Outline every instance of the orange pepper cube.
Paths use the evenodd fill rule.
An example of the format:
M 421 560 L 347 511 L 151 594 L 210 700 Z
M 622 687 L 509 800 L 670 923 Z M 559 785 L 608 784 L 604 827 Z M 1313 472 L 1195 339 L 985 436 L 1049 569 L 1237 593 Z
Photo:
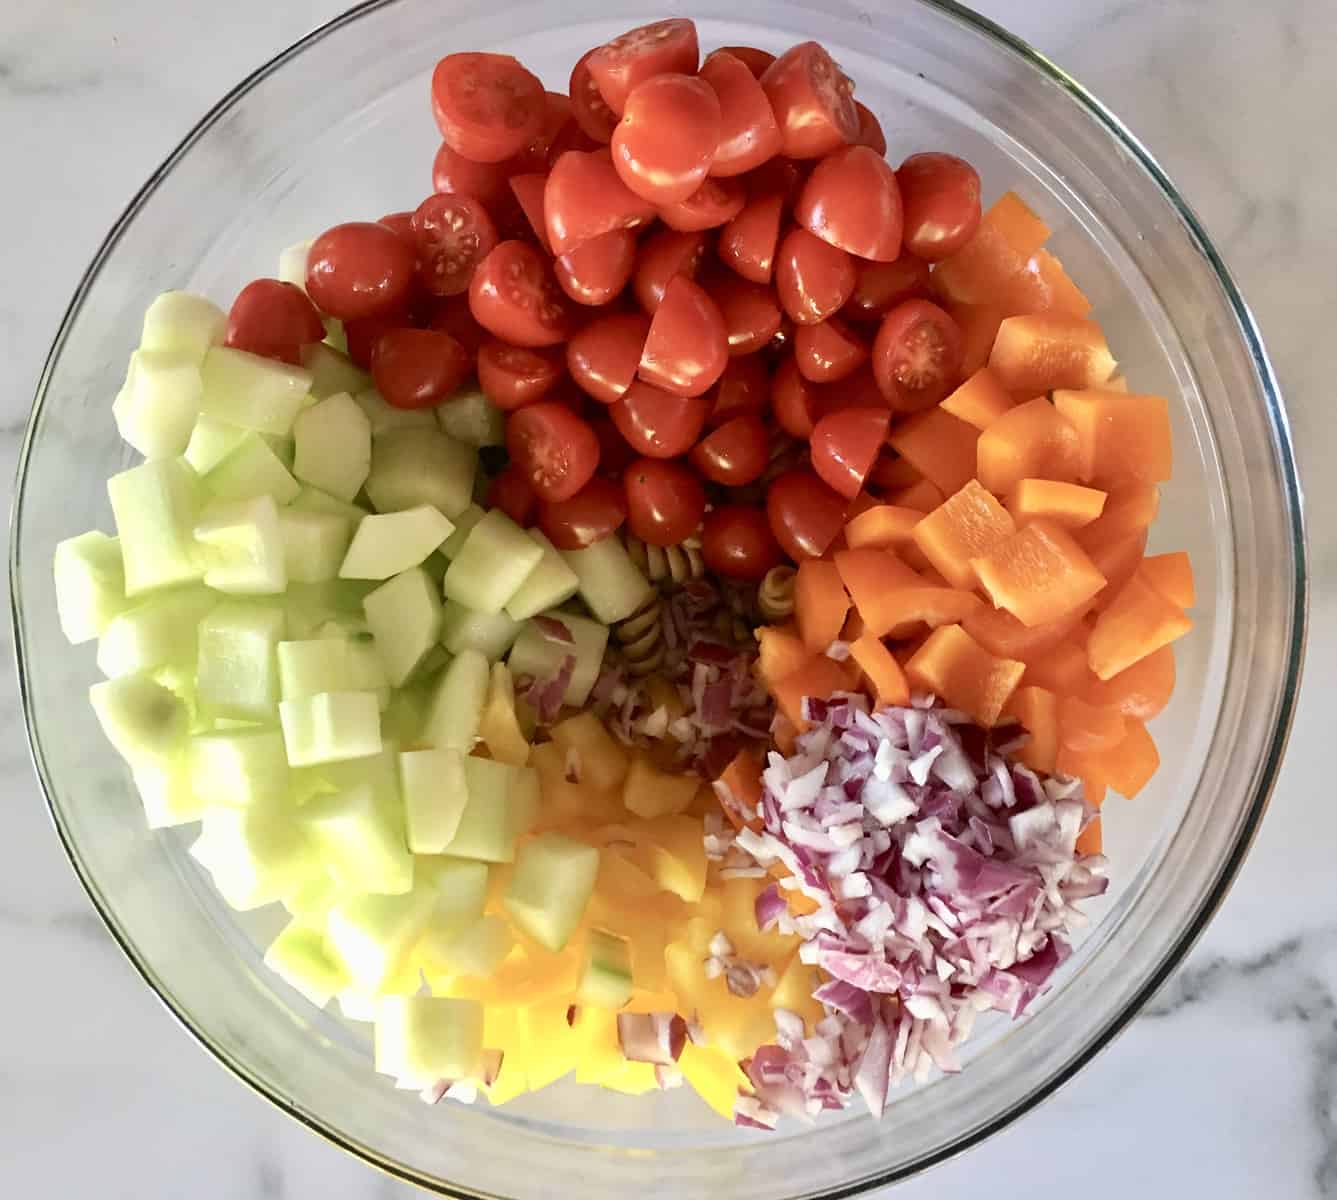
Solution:
M 980 435 L 977 429 L 938 407 L 934 407 L 894 424 L 887 439 L 892 448 L 918 470 L 920 474 L 947 494 L 956 492 L 976 475 L 976 444 Z
M 1087 555 L 1068 533 L 1051 523 L 1038 520 L 1001 542 L 989 553 L 971 561 L 981 584 L 995 606 L 1009 611 L 1024 624 L 1033 626 L 1057 620 L 1090 601 L 1106 585 L 1106 580 Z
M 1004 711 L 1008 715 L 1016 718 L 1027 731 L 1028 739 L 1017 753 L 1017 759 L 1041 774 L 1052 774 L 1055 769 L 1059 738 L 1059 718 L 1058 697 L 1050 690 L 1037 686 L 1021 686 L 1013 693 Z
M 936 570 L 953 586 L 964 589 L 974 588 L 978 582 L 970 561 L 984 554 L 1017 531 L 1013 519 L 989 490 L 973 479 L 914 526 L 913 538 L 916 545 Z
M 967 244 L 936 266 L 933 275 L 934 286 L 945 296 L 953 300 L 968 303 L 995 302 L 1000 285 L 1023 270 L 1030 259 L 1047 241 L 1051 231 L 1014 192 L 1008 191 L 984 213 L 976 232 Z
M 1194 579 L 1191 563 L 1188 554 L 1181 551 L 1147 557 L 1141 561 L 1138 571 L 1148 583 L 1173 603 L 1184 609 L 1192 608 L 1196 600 Z
M 989 365 L 1007 390 L 1032 395 L 1056 389 L 1080 389 L 1097 387 L 1111 376 L 1116 365 L 1099 325 L 1089 320 L 1053 313 L 1009 317 L 1002 322 L 990 354 Z
M 1026 478 L 1018 483 L 1007 501 L 1007 509 L 1019 525 L 1038 519 L 1048 520 L 1068 530 L 1085 527 L 1100 516 L 1106 500 L 1106 492 L 1072 483 L 1040 478 Z
M 985 429 L 994 421 L 1015 406 L 1015 401 L 999 382 L 993 372 L 986 366 L 976 371 L 940 404 L 941 409 L 981 430 Z
M 1080 445 L 1081 480 L 1103 488 L 1133 484 L 1153 484 L 1170 479 L 1172 471 L 1172 444 L 1168 402 L 1163 397 L 1102 390 L 1069 391 L 1060 389 L 1054 393 L 1054 406 L 1075 428 Z
M 977 444 L 977 476 L 984 487 L 998 495 L 1010 494 L 1027 478 L 1074 482 L 1081 467 L 1077 432 L 1044 396 L 1040 396 L 1019 405 L 997 419 L 980 434 Z
M 906 675 L 913 684 L 936 695 L 950 706 L 964 711 L 983 726 L 991 727 L 995 724 L 1025 671 L 1025 664 L 995 657 L 977 643 L 958 625 L 945 625 L 933 631 L 906 665 Z
M 1100 680 L 1108 680 L 1188 632 L 1192 627 L 1192 620 L 1179 608 L 1138 575 L 1134 573 L 1096 620 L 1087 644 L 1089 665 Z

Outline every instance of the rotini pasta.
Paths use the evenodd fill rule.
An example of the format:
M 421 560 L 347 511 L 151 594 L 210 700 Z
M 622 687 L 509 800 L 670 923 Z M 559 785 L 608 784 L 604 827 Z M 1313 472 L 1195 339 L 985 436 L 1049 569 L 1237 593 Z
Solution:
M 665 662 L 665 649 L 662 622 L 662 598 L 656 590 L 634 613 L 616 625 L 614 635 L 621 649 L 622 656 L 629 674 L 637 677 L 655 673 Z
M 671 591 L 691 581 L 702 578 L 706 572 L 698 537 L 693 535 L 678 545 L 665 547 L 650 545 L 628 534 L 626 544 L 629 555 L 646 576 L 663 591 Z
M 757 605 L 762 617 L 769 621 L 783 621 L 793 614 L 795 606 L 795 595 L 796 569 L 788 565 L 780 565 L 770 569 L 762 579 L 757 590 Z

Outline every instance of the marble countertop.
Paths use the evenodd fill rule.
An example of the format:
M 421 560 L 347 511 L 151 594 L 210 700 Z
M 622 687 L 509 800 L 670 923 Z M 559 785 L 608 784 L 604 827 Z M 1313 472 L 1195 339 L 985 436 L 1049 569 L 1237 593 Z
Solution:
M 1337 44 L 1337 7 L 1328 0 L 1082 0 L 983 0 L 978 6 L 1081 78 L 1138 132 L 1196 207 L 1257 313 L 1287 394 L 1309 498 L 1314 579 L 1307 685 L 1276 797 L 1252 855 L 1224 908 L 1178 976 L 1116 1044 L 1044 1107 L 981 1148 L 902 1188 L 897 1197 L 973 1198 L 983 1175 L 1007 1195 L 1042 1192 L 1122 1200 L 1129 1195 L 1337 1197 L 1337 896 L 1331 884 L 1337 810 L 1327 789 L 1324 690 L 1337 668 L 1337 550 L 1326 515 L 1337 510 L 1337 420 L 1332 419 L 1331 368 L 1314 345 L 1331 317 L 1337 199 L 1331 52 Z M 293 1197 L 364 1200 L 420 1194 L 375 1173 L 290 1122 L 220 1070 L 171 1022 L 107 937 L 64 861 L 33 782 L 11 680 L 0 683 L 0 774 L 6 779 L 5 870 L 0 873 L 0 1030 L 0 1195 L 38 1200 Z M 0 140 L 6 168 L 0 194 L 0 356 L 9 386 L 0 394 L 0 475 L 10 478 L 39 369 L 79 274 L 128 198 L 204 109 L 251 68 L 343 7 L 343 0 L 234 0 L 224 6 L 193 0 L 11 0 L 0 6 Z

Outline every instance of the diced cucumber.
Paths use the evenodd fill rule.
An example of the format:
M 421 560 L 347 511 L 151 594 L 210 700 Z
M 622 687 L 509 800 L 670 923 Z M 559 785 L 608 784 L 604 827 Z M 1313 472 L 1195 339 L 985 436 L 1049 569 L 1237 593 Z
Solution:
M 272 720 L 279 697 L 275 648 L 284 635 L 286 622 L 283 608 L 277 604 L 224 601 L 199 623 L 197 697 L 201 709 L 213 716 L 231 717 L 261 722 Z
M 116 751 L 132 766 L 164 767 L 184 749 L 189 725 L 189 714 L 185 703 L 169 690 L 145 675 L 125 675 L 93 685 L 89 691 L 89 698 L 102 729 Z
M 203 477 L 203 487 L 212 499 L 218 501 L 244 501 L 260 496 L 271 496 L 276 504 L 285 505 L 294 500 L 300 492 L 300 486 L 267 439 L 260 435 L 247 432 L 234 449 Z
M 464 760 L 468 799 L 454 837 L 446 848 L 449 855 L 491 862 L 509 862 L 514 860 L 516 841 L 525 818 L 532 770 L 467 755 Z
M 323 930 L 325 920 L 330 910 L 342 895 L 342 890 L 326 872 L 313 876 L 292 892 L 282 896 L 283 907 L 295 918 L 318 925 Z
M 541 779 L 536 769 L 526 766 L 512 766 L 516 773 L 512 778 L 511 796 L 512 814 L 516 836 L 522 837 L 532 832 L 538 821 L 542 798 Z
M 455 530 L 439 549 L 438 553 L 448 562 L 457 557 L 472 531 L 485 515 L 485 510 L 478 505 L 471 503 L 464 511 L 454 518 Z
M 279 711 L 289 762 L 294 766 L 315 765 L 377 754 L 382 749 L 379 699 L 374 692 L 345 691 L 321 694 L 279 704 Z
M 195 424 L 184 452 L 185 459 L 201 476 L 205 475 L 237 449 L 245 438 L 251 435 L 251 431 L 202 415 Z
M 370 376 L 355 364 L 344 351 L 323 342 L 309 344 L 303 347 L 301 353 L 302 366 L 312 374 L 310 390 L 312 396 L 319 400 L 338 393 L 358 394 L 371 386 Z
M 388 707 L 392 693 L 387 673 L 373 638 L 368 636 L 355 636 L 347 641 L 346 652 L 353 691 L 375 691 L 382 713 Z
M 317 583 L 335 579 L 352 539 L 353 524 L 347 517 L 325 512 L 299 511 L 286 506 L 278 512 L 280 535 L 282 540 L 285 568 L 290 582 Z
M 504 445 L 505 435 L 505 414 L 488 399 L 476 382 L 470 381 L 436 409 L 436 416 L 442 430 L 453 439 L 475 448 Z
M 405 895 L 357 895 L 344 898 L 330 910 L 326 924 L 326 945 L 351 976 L 355 987 L 366 994 L 374 995 L 397 966 L 429 920 L 436 901 L 435 889 L 416 887 Z
M 393 687 L 402 686 L 418 669 L 427 655 L 437 644 L 441 629 L 442 605 L 433 582 L 421 567 L 413 567 L 390 579 L 364 599 L 364 612 L 389 683 Z
M 298 700 L 325 692 L 361 690 L 355 686 L 348 656 L 349 639 L 342 637 L 281 641 L 276 648 L 281 700 Z
M 428 685 L 423 685 L 394 690 L 383 713 L 382 726 L 384 739 L 404 744 L 415 744 L 421 740 L 429 701 Z
M 295 445 L 294 474 L 301 481 L 339 499 L 351 502 L 367 480 L 371 459 L 371 428 L 366 415 L 347 392 L 338 392 L 328 396 L 299 414 L 293 426 Z
M 375 1035 L 375 1067 L 378 1072 L 411 1081 L 413 1086 L 429 1086 L 437 1080 L 461 1080 L 477 1076 L 482 1051 L 483 1008 L 474 1000 L 427 996 L 390 996 L 380 998 L 376 1010 Z
M 402 752 L 399 756 L 401 792 L 404 800 L 408 846 L 414 854 L 439 855 L 455 836 L 467 801 L 467 785 L 463 756 L 458 750 L 428 749 Z
M 305 369 L 228 347 L 215 346 L 206 353 L 202 369 L 204 392 L 202 411 L 205 415 L 261 433 L 287 435 L 310 390 L 313 375 Z
M 168 664 L 194 664 L 197 654 L 199 622 L 221 601 L 217 594 L 197 585 L 188 585 L 151 596 L 133 608 L 119 614 L 108 623 L 99 641 L 97 656 L 98 668 L 108 677 L 153 670 Z
M 446 600 L 443 609 L 440 630 L 440 640 L 447 650 L 456 655 L 467 649 L 477 650 L 490 661 L 496 661 L 506 653 L 523 626 L 504 612 L 484 613 L 468 609 L 453 600 Z
M 413 887 L 413 860 L 405 843 L 402 831 L 377 801 L 370 786 L 364 784 L 347 790 L 312 798 L 300 810 L 300 823 L 326 871 L 342 887 L 354 892 L 393 895 L 407 894 Z
M 467 755 L 475 743 L 488 685 L 489 667 L 487 659 L 478 651 L 465 649 L 452 660 L 438 681 L 433 692 L 422 735 L 426 744 L 442 749 L 456 749 Z
M 202 405 L 203 385 L 198 358 L 188 353 L 139 350 L 131 355 L 126 379 L 113 405 L 113 414 L 120 436 L 148 459 L 179 456 L 186 450 Z
M 280 801 L 287 793 L 290 781 L 290 771 L 281 734 L 275 729 L 258 728 L 195 735 L 191 740 L 189 750 L 192 784 L 197 795 L 206 805 L 229 805 L 246 806 Z
M 301 920 L 293 920 L 277 936 L 266 950 L 264 961 L 267 966 L 318 1008 L 325 1008 L 332 996 L 345 989 L 351 981 L 347 972 L 328 951 L 325 943 L 323 926 L 316 926 Z
M 295 769 L 293 773 L 293 793 L 307 797 L 349 790 L 362 786 L 370 787 L 377 804 L 397 829 L 403 829 L 403 806 L 399 789 L 397 747 L 383 738 L 383 747 L 379 753 L 359 758 L 326 763 L 318 766 Z
M 120 541 L 124 570 L 126 596 L 135 596 L 152 589 L 201 579 L 203 570 L 194 557 L 193 529 L 200 501 L 198 476 L 183 458 L 153 460 L 109 478 L 107 487 Z
M 145 811 L 148 828 L 155 829 L 174 827 L 200 820 L 206 806 L 194 790 L 187 756 L 179 755 L 165 763 L 159 764 L 146 763 L 132 769 L 133 779 Z
M 602 930 L 592 930 L 589 936 L 587 959 L 577 994 L 577 1003 L 614 1010 L 622 1008 L 631 998 L 633 981 L 630 946 L 626 939 Z
M 291 503 L 290 507 L 297 511 L 321 512 L 345 517 L 354 528 L 368 514 L 367 510 L 355 503 L 347 503 L 317 489 L 309 487 L 301 487 L 298 494 Z
M 119 540 L 98 531 L 89 532 L 61 541 L 56 547 L 53 567 L 57 612 L 63 633 L 71 644 L 80 644 L 101 636 L 115 616 L 127 607 L 124 564 Z
M 402 511 L 369 515 L 360 522 L 340 571 L 340 577 L 348 579 L 384 580 L 421 564 L 453 531 L 453 524 L 439 511 L 428 504 Z
M 151 303 L 144 317 L 139 348 L 145 351 L 184 354 L 198 363 L 202 362 L 209 348 L 222 343 L 228 318 L 222 309 L 206 298 L 179 291 L 169 291 L 161 294 Z
M 446 572 L 442 588 L 446 597 L 476 611 L 494 613 L 502 611 L 543 558 L 543 549 L 501 510 L 491 510 L 479 521 Z
M 435 887 L 439 895 L 432 917 L 433 928 L 453 930 L 472 922 L 484 914 L 491 868 L 484 862 L 445 855 L 418 856 L 415 860 L 415 880 L 425 885 Z
M 376 437 L 372 445 L 370 473 L 366 480 L 366 493 L 379 513 L 392 512 L 429 504 L 451 519 L 464 511 L 470 504 L 478 457 L 472 448 L 433 429 L 411 427 L 390 429 Z
M 226 903 L 241 912 L 274 902 L 298 888 L 315 872 L 310 850 L 287 809 L 270 806 L 242 807 L 217 806 L 204 809 L 201 838 L 191 847 L 192 856 L 206 866 Z
M 270 495 L 262 495 L 253 499 L 237 502 L 216 502 L 203 510 L 194 529 L 197 557 L 204 566 L 204 581 L 207 586 L 223 593 L 249 595 L 279 594 L 286 589 L 288 581 L 283 540 L 280 531 L 277 506 Z
M 366 632 L 365 619 L 362 613 L 362 599 L 376 586 L 367 582 L 336 579 L 319 583 L 290 583 L 283 603 L 289 619 L 288 636 L 294 640 L 316 637 L 321 626 L 335 620 L 345 627 L 345 632 L 356 631 Z
M 507 605 L 506 610 L 516 621 L 523 621 L 548 609 L 558 607 L 576 594 L 579 582 L 575 573 L 545 535 L 540 530 L 530 529 L 529 535 L 541 548 L 543 557 Z
M 526 675 L 538 681 L 556 678 L 566 657 L 573 655 L 576 661 L 563 701 L 565 705 L 578 708 L 584 705 L 601 669 L 609 635 L 608 627 L 594 620 L 555 610 L 544 615 L 564 625 L 570 632 L 574 643 L 553 640 L 542 627 L 531 621 L 522 629 L 512 648 L 507 661 L 514 677 Z
M 516 856 L 514 872 L 504 898 L 505 907 L 521 930 L 556 954 L 563 949 L 582 918 L 591 896 L 599 865 L 599 853 L 596 848 L 555 832 L 540 834 L 521 846 Z
M 414 949 L 415 958 L 420 959 L 430 982 L 435 977 L 462 976 L 480 978 L 490 977 L 515 946 L 516 939 L 508 923 L 503 917 L 494 914 L 483 916 L 460 928 L 449 930 L 431 924 Z
M 608 626 L 629 617 L 648 597 L 652 589 L 650 583 L 631 559 L 621 539 L 616 537 L 608 537 L 580 550 L 560 551 L 561 555 L 578 577 L 580 595 L 595 617 Z
M 389 405 L 377 390 L 364 383 L 362 390 L 353 390 L 354 398 L 367 417 L 370 424 L 372 436 L 376 438 L 391 430 L 407 428 L 427 428 L 435 430 L 439 427 L 432 410 L 428 408 L 402 409 Z

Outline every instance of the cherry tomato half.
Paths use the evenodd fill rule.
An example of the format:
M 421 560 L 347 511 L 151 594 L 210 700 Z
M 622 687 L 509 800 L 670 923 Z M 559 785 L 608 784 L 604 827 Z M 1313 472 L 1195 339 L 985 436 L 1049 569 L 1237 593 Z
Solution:
M 896 174 L 882 156 L 866 146 L 848 146 L 829 155 L 816 165 L 802 190 L 795 213 L 797 222 L 821 239 L 861 258 L 886 262 L 896 259 L 901 249 L 902 227 L 902 202 Z
M 595 475 L 574 497 L 564 501 L 539 503 L 537 516 L 539 527 L 557 549 L 568 550 L 581 549 L 611 536 L 627 519 L 627 506 L 623 488 L 610 480 Z
M 608 144 L 620 116 L 612 110 L 604 99 L 589 69 L 589 60 L 600 47 L 596 47 L 586 52 L 573 68 L 569 82 L 569 92 L 572 108 L 572 116 L 579 128 L 596 143 Z
M 570 375 L 583 390 L 601 403 L 612 404 L 623 396 L 634 380 L 650 325 L 649 318 L 640 314 L 611 314 L 596 319 L 574 334 L 567 345 L 566 360 Z
M 777 251 L 775 274 L 776 290 L 786 313 L 798 324 L 815 324 L 837 312 L 852 295 L 857 278 L 856 264 L 849 254 L 814 235 L 806 229 L 795 228 L 784 237 Z
M 322 312 L 345 321 L 406 310 L 415 282 L 416 256 L 412 247 L 383 224 L 367 222 L 352 222 L 333 227 L 315 239 L 308 253 L 306 280 L 306 293 Z
M 551 350 L 542 351 L 514 346 L 494 339 L 481 346 L 477 359 L 477 373 L 481 389 L 498 408 L 509 411 L 540 400 L 550 392 L 564 372 L 563 359 L 560 352 Z
M 369 370 L 376 345 L 382 335 L 394 329 L 412 328 L 412 323 L 404 312 L 358 319 L 344 322 L 344 330 L 349 358 L 357 365 L 365 370 Z
M 868 348 L 839 317 L 833 317 L 815 325 L 799 325 L 796 331 L 794 347 L 794 358 L 799 371 L 809 381 L 828 384 L 845 380 L 867 361 L 869 354 Z
M 908 253 L 903 253 L 890 263 L 860 262 L 857 268 L 857 277 L 854 289 L 842 312 L 846 318 L 858 321 L 879 321 L 892 308 L 905 300 L 918 297 L 926 298 L 929 294 L 930 273 L 928 266 L 923 260 Z
M 432 174 L 433 191 L 471 196 L 490 206 L 505 194 L 509 172 L 507 164 L 478 163 L 463 156 L 447 143 L 443 142 L 434 158 Z
M 544 206 L 548 237 L 553 253 L 563 255 L 584 242 L 617 229 L 634 229 L 653 220 L 655 207 L 631 191 L 622 181 L 613 165 L 609 150 L 603 149 L 586 153 L 574 151 L 562 155 L 552 166 L 545 189 Z
M 413 245 L 416 252 L 416 240 L 412 226 L 413 213 L 404 211 L 386 214 L 379 218 L 377 223 L 384 226 Z
M 634 274 L 633 287 L 638 302 L 647 313 L 653 314 L 659 305 L 668 282 L 673 277 L 680 274 L 694 279 L 705 255 L 707 243 L 704 233 L 663 230 L 651 234 L 640 247 Z
M 716 509 L 706 515 L 702 532 L 702 555 L 706 566 L 715 574 L 742 581 L 759 581 L 770 569 L 783 561 L 783 554 L 769 526 L 767 515 L 761 509 L 743 505 L 728 505 Z
M 545 114 L 545 95 L 542 82 L 511 56 L 481 53 L 457 53 L 441 58 L 432 74 L 431 93 L 434 116 L 446 142 L 461 155 L 478 163 L 498 163 L 522 151 L 541 131 Z
M 842 145 L 856 141 L 859 134 L 859 119 L 853 98 L 853 86 L 826 50 L 814 42 L 805 42 L 791 48 L 768 67 L 759 81 L 771 104 L 783 136 L 783 155 L 800 159 L 821 157 Z
M 766 347 L 781 326 L 782 314 L 773 290 L 761 284 L 753 283 L 726 272 L 721 272 L 710 288 L 710 295 L 718 307 L 724 322 L 729 354 L 733 356 L 749 355 Z
M 856 100 L 855 105 L 859 119 L 859 132 L 857 143 L 871 148 L 877 154 L 885 156 L 887 149 L 887 142 L 879 120 L 875 114 L 862 103 Z
M 719 179 L 708 177 L 692 195 L 675 204 L 660 206 L 657 211 L 660 219 L 671 229 L 686 232 L 706 230 L 716 228 L 728 222 L 742 210 L 747 198 L 746 187 L 736 178 Z
M 805 441 L 810 435 L 817 416 L 818 396 L 814 385 L 803 377 L 792 353 L 782 360 L 773 377 L 771 385 L 771 405 L 776 421 L 788 435 Z
M 939 403 L 958 383 L 962 364 L 963 342 L 961 330 L 949 314 L 929 301 L 912 298 L 888 312 L 879 329 L 873 348 L 873 368 L 881 391 L 894 411 L 916 412 Z
M 699 188 L 712 164 L 721 134 L 721 105 L 713 89 L 703 79 L 683 74 L 658 74 L 638 84 L 627 99 L 625 109 L 611 139 L 612 160 L 622 181 L 636 194 L 657 205 L 671 205 L 685 200 Z
M 498 474 L 490 484 L 485 498 L 488 508 L 500 509 L 517 524 L 523 527 L 528 526 L 534 518 L 539 501 L 524 473 L 515 464 L 511 464 Z
M 905 246 L 911 253 L 931 263 L 957 252 L 974 235 L 981 218 L 980 179 L 974 168 L 958 157 L 943 153 L 923 153 L 909 156 L 896 172 L 904 207 Z
M 687 452 L 699 437 L 708 413 L 708 403 L 704 398 L 675 395 L 637 380 L 611 408 L 610 414 L 614 424 L 628 445 L 646 457 L 661 459 L 673 458 Z
M 477 267 L 469 291 L 470 308 L 477 322 L 495 336 L 516 346 L 539 347 L 558 344 L 566 339 L 571 330 L 572 318 L 569 303 L 554 279 L 550 262 L 537 247 L 518 241 L 506 241 L 496 246 Z
M 770 284 L 773 275 L 784 200 L 778 192 L 749 201 L 736 217 L 725 225 L 719 234 L 718 251 L 719 258 L 736 273 L 749 281 L 760 284 Z
M 699 285 L 682 275 L 675 275 L 667 283 L 660 303 L 653 316 L 639 366 L 639 376 L 650 384 L 679 395 L 697 397 L 709 390 L 722 374 L 729 355 L 727 331 L 719 307 Z
M 637 241 L 634 234 L 624 229 L 618 229 L 588 240 L 554 261 L 554 271 L 558 284 L 573 301 L 586 306 L 601 306 L 609 303 L 621 293 L 631 278 L 636 260 Z
M 437 193 L 427 198 L 414 212 L 411 221 L 418 252 L 419 277 L 424 287 L 435 296 L 459 295 L 467 291 L 477 265 L 496 246 L 498 239 L 495 225 L 481 202 L 473 197 L 449 193 Z
M 763 415 L 769 406 L 771 385 L 764 359 L 758 355 L 731 357 L 720 379 L 708 395 L 711 405 L 708 423 L 713 427 L 721 425 L 737 416 L 746 414 Z
M 547 175 L 544 171 L 512 175 L 508 182 L 510 192 L 523 215 L 527 228 L 520 234 L 521 238 L 528 237 L 531 233 L 547 253 L 552 253 L 547 235 L 544 203 Z
M 569 96 L 563 93 L 547 91 L 544 96 L 544 113 L 542 125 L 532 141 L 508 164 L 521 172 L 543 172 L 547 170 L 552 148 L 562 136 L 568 133 L 568 129 L 575 126 L 572 114 L 572 104 Z
M 760 478 L 769 463 L 769 436 L 764 422 L 755 413 L 735 416 L 706 435 L 691 451 L 690 460 L 702 475 L 713 482 L 732 487 L 741 487 Z
M 717 95 L 722 118 L 709 174 L 716 176 L 736 176 L 756 168 L 780 152 L 783 138 L 766 94 L 747 65 L 727 51 L 720 50 L 709 55 L 701 66 L 700 77 Z
M 296 364 L 301 346 L 324 339 L 325 329 L 318 312 L 306 294 L 295 285 L 274 279 L 265 278 L 252 281 L 239 292 L 228 314 L 224 344 L 251 353 Z
M 775 55 L 759 48 L 748 46 L 725 46 L 721 50 L 734 56 L 744 63 L 755 77 L 759 79 L 764 72 L 775 60 Z
M 841 533 L 845 519 L 845 501 L 809 469 L 801 468 L 783 473 L 771 483 L 767 492 L 767 515 L 771 531 L 779 544 L 796 562 L 806 557 L 821 557 Z
M 442 299 L 436 304 L 427 323 L 432 328 L 452 335 L 472 357 L 476 357 L 478 351 L 490 335 L 479 324 L 473 315 L 467 295 Z
M 706 501 L 704 489 L 696 475 L 681 463 L 652 458 L 641 458 L 630 464 L 624 475 L 628 527 L 632 534 L 648 544 L 662 546 L 676 545 L 695 532 L 700 524 Z
M 506 428 L 506 446 L 512 461 L 524 475 L 540 500 L 551 502 L 568 500 L 581 490 L 593 476 L 599 461 L 599 442 L 590 424 L 561 402 L 546 400 L 522 408 L 510 414 Z
M 631 30 L 592 50 L 587 58 L 587 67 L 605 101 L 615 114 L 622 115 L 631 93 L 644 80 L 665 73 L 696 74 L 699 60 L 698 38 L 694 22 L 682 18 L 659 21 Z
M 824 416 L 815 424 L 810 443 L 811 461 L 815 473 L 831 488 L 846 499 L 853 499 L 860 491 L 885 442 L 890 422 L 890 413 L 884 409 L 848 408 Z
M 456 339 L 440 331 L 400 328 L 383 333 L 376 342 L 371 357 L 371 373 L 377 389 L 388 404 L 401 409 L 416 409 L 437 405 L 455 392 L 474 366 L 469 355 Z

